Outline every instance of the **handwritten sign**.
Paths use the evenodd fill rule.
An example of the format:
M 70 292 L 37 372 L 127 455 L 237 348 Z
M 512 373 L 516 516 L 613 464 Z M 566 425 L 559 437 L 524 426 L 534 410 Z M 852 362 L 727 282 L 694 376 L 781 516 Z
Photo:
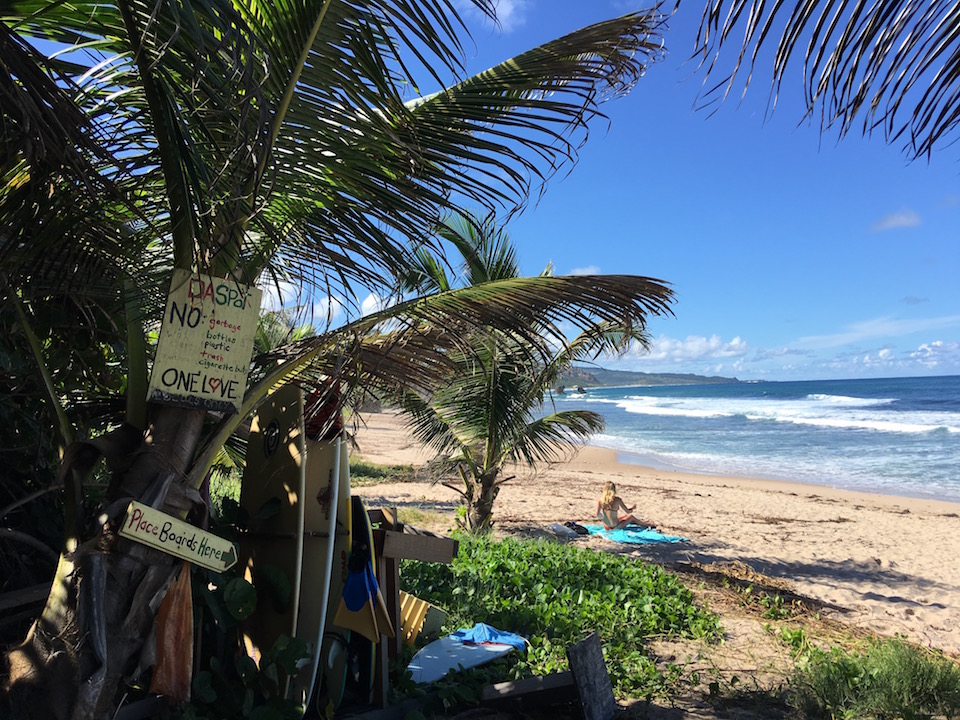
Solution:
M 232 567 L 237 561 L 237 552 L 233 543 L 152 508 L 132 501 L 128 507 L 120 535 L 217 572 L 222 572 Z
M 257 325 L 262 291 L 227 280 L 175 269 L 167 303 L 149 389 L 149 399 L 153 401 L 230 413 L 238 411 L 242 402 Z

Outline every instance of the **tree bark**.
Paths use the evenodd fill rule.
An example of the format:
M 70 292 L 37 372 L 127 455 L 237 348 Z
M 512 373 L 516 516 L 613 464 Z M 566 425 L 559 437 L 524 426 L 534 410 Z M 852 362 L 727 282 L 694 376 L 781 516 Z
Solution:
M 499 491 L 499 486 L 496 482 L 498 472 L 481 476 L 479 483 L 474 486 L 475 493 L 468 501 L 467 515 L 468 527 L 471 532 L 481 532 L 490 528 L 492 521 L 492 509 Z
M 205 414 L 203 410 L 155 406 L 154 418 L 139 447 L 124 458 L 107 458 L 108 465 L 128 468 L 116 477 L 96 518 L 90 518 L 92 530 L 75 552 L 63 554 L 43 614 L 34 624 L 24 642 L 8 655 L 8 682 L 3 689 L 12 717 L 93 720 L 112 717 L 116 708 L 118 688 L 152 632 L 156 611 L 177 566 L 176 558 L 123 538 L 116 534 L 128 501 L 137 500 L 173 515 L 184 515 L 201 499 L 197 490 L 184 484 L 201 436 Z

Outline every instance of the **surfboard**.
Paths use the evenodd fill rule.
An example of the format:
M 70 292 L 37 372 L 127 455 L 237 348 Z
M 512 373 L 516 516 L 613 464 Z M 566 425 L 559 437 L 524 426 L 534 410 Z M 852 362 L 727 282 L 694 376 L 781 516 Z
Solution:
M 451 672 L 460 668 L 467 669 L 481 665 L 503 656 L 515 649 L 513 645 L 503 644 L 467 644 L 452 636 L 447 636 L 427 644 L 416 653 L 407 668 L 412 674 L 413 681 L 418 684 L 427 684 L 439 680 Z
M 350 699 L 355 703 L 365 705 L 370 703 L 372 696 L 376 659 L 375 644 L 360 632 L 350 632 L 349 653 L 351 660 L 351 670 L 347 680 Z M 365 561 L 371 562 L 376 575 L 376 560 L 372 526 L 365 506 L 360 496 L 352 496 L 351 501 L 354 538 L 352 552 L 362 556 Z
M 296 629 L 296 636 L 308 645 L 309 658 L 301 663 L 300 669 L 291 686 L 288 696 L 304 708 L 310 703 L 319 678 L 321 648 L 330 590 L 337 531 L 337 514 L 340 484 L 339 479 L 341 439 L 338 435 L 331 440 L 305 440 L 305 456 L 304 527 L 302 535 L 302 567 L 299 588 L 300 598 Z
M 334 541 L 334 559 L 321 648 L 321 666 L 318 672 L 320 679 L 316 696 L 316 706 L 322 717 L 329 716 L 341 705 L 347 673 L 349 654 L 350 630 L 334 626 L 334 619 L 348 574 L 348 561 L 352 543 L 353 533 L 349 467 L 348 440 L 341 440 L 337 510 L 337 531 Z
M 263 653 L 269 650 L 281 635 L 295 636 L 299 611 L 299 588 L 302 569 L 302 548 L 300 539 L 303 534 L 305 473 L 302 393 L 298 387 L 287 385 L 279 388 L 269 395 L 253 417 L 241 487 L 240 505 L 249 515 L 248 530 L 239 540 L 239 557 L 244 576 L 258 591 L 258 609 L 242 624 L 241 633 L 246 652 L 258 663 Z

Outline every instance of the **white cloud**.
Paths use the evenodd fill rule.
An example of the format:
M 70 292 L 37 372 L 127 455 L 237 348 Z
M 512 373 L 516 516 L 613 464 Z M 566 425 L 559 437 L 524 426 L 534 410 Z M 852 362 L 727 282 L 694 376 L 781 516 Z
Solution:
M 868 320 L 849 325 L 845 331 L 832 334 L 802 337 L 792 344 L 796 346 L 817 349 L 833 348 L 873 339 L 898 337 L 915 333 L 954 327 L 960 325 L 960 315 L 933 318 L 899 319 L 885 317 Z
M 953 373 L 960 365 L 960 343 L 954 342 L 933 341 L 935 342 L 921 344 L 916 351 L 910 353 L 911 359 L 918 364 L 929 369 L 944 367 L 948 368 Z
M 881 367 L 893 364 L 895 360 L 892 348 L 886 347 L 878 351 L 874 354 L 868 353 L 864 355 L 860 359 L 861 364 L 866 367 Z
M 362 316 L 366 316 L 390 306 L 389 305 L 388 300 L 372 293 L 365 298 L 361 304 L 361 310 Z
M 313 307 L 313 319 L 315 324 L 319 326 L 328 326 L 333 324 L 344 312 L 344 304 L 340 299 L 327 296 L 316 302 Z
M 599 266 L 593 265 L 588 266 L 580 267 L 572 269 L 569 274 L 573 276 L 586 275 L 596 275 L 600 274 L 600 270 Z
M 525 24 L 530 0 L 494 0 L 497 21 L 504 34 L 517 30 Z M 486 27 L 490 28 L 494 26 L 493 22 L 474 5 L 466 0 L 455 0 L 455 6 L 458 13 L 467 21 L 477 22 Z
M 715 334 L 708 338 L 700 336 L 690 336 L 682 340 L 670 338 L 662 335 L 654 341 L 650 352 L 648 354 L 636 345 L 627 353 L 632 360 L 642 361 L 683 363 L 728 358 L 742 357 L 748 351 L 748 344 L 738 336 L 727 342 Z
M 272 283 L 274 282 L 268 282 L 258 286 L 263 292 L 261 307 L 263 311 L 273 312 L 286 308 L 291 308 L 298 305 L 300 298 L 300 292 L 298 287 L 292 283 L 288 282 Z
M 905 209 L 895 213 L 889 214 L 882 217 L 871 226 L 871 230 L 875 232 L 880 232 L 895 229 L 919 226 L 922 222 L 920 216 L 912 210 Z
M 811 356 L 813 351 L 783 346 L 778 348 L 757 349 L 753 357 L 753 361 L 761 361 L 789 356 Z
M 933 371 L 944 374 L 954 374 L 960 371 L 960 342 L 946 342 L 938 340 L 920 344 L 916 351 L 896 352 L 893 346 L 884 346 L 877 350 L 850 356 L 839 356 L 825 364 L 836 372 L 854 376 L 866 373 L 870 375 L 914 374 Z

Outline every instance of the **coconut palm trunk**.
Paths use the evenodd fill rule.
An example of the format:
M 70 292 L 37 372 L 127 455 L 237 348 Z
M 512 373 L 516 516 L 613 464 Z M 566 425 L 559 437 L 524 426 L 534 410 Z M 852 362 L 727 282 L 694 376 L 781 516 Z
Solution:
M 478 479 L 472 497 L 467 497 L 467 527 L 474 532 L 480 532 L 492 526 L 493 509 L 500 487 L 498 482 L 499 472 L 489 472 L 481 475 Z
M 174 557 L 123 538 L 111 531 L 99 534 L 62 555 L 44 611 L 23 644 L 9 655 L 11 684 L 21 684 L 14 710 L 24 717 L 97 718 L 113 713 L 116 690 L 152 631 L 155 612 L 179 562 Z M 125 469 L 116 475 L 113 490 L 102 502 L 104 526 L 114 527 L 126 505 L 125 498 L 137 498 L 175 516 L 194 506 L 199 494 L 185 483 L 200 439 L 205 412 L 174 407 L 159 407 L 145 440 L 124 454 L 107 457 L 108 464 Z

